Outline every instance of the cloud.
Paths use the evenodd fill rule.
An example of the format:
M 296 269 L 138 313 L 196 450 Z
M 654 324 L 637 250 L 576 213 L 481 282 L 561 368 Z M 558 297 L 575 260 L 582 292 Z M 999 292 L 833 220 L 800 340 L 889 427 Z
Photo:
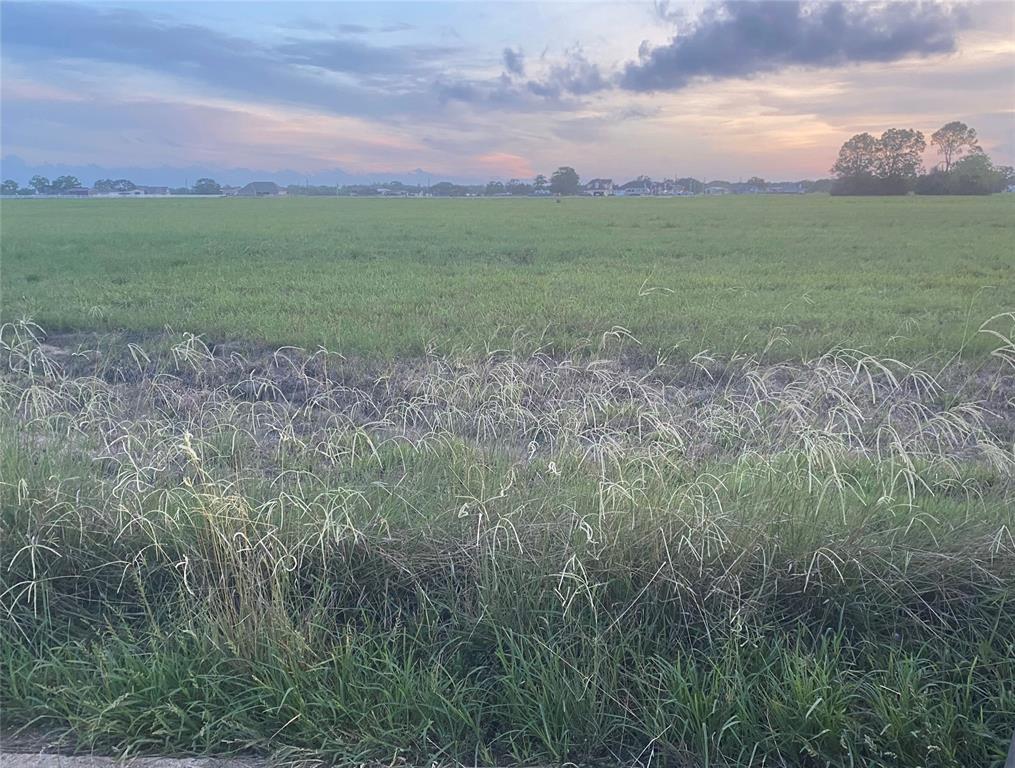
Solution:
M 214 91 L 269 102 L 299 104 L 339 114 L 389 114 L 424 109 L 431 98 L 416 86 L 424 63 L 447 53 L 449 49 L 376 48 L 361 42 L 342 39 L 290 41 L 272 46 L 229 35 L 201 26 L 148 15 L 132 9 L 100 8 L 78 3 L 34 2 L 5 2 L 1 41 L 7 54 L 48 62 L 81 60 L 142 69 L 196 83 Z M 384 76 L 383 88 L 390 88 L 392 76 L 399 75 L 418 98 L 406 100 L 403 93 L 397 101 L 380 88 L 371 89 L 370 75 Z M 338 73 L 358 76 L 352 80 L 335 78 Z
M 742 78 L 792 67 L 827 67 L 864 62 L 887 62 L 910 56 L 927 56 L 955 51 L 957 33 L 965 24 L 968 16 L 960 9 L 935 3 L 847 3 L 842 0 L 809 3 L 796 0 L 725 0 L 706 9 L 685 35 L 677 35 L 668 43 L 657 47 L 643 46 L 638 62 L 628 62 L 620 77 L 620 87 L 634 91 L 680 90 L 696 79 Z M 669 15 L 664 4 L 660 14 Z
M 457 48 L 427 46 L 407 46 L 377 47 L 355 40 L 331 38 L 322 40 L 294 40 L 274 46 L 270 50 L 280 57 L 282 61 L 294 64 L 317 67 L 328 71 L 364 75 L 417 75 L 434 68 L 435 63 L 457 52 Z
M 580 46 L 567 50 L 563 61 L 552 65 L 547 76 L 540 80 L 533 80 L 528 83 L 529 90 L 537 95 L 556 99 L 562 95 L 583 96 L 607 89 L 611 86 L 596 64 L 589 61 Z
M 503 59 L 505 70 L 510 74 L 524 77 L 525 71 L 524 55 L 520 49 L 516 51 L 510 48 L 505 48 L 503 52 Z
M 532 178 L 536 173 L 529 160 L 516 154 L 501 152 L 494 152 L 477 156 L 473 158 L 474 165 L 488 172 L 516 178 Z

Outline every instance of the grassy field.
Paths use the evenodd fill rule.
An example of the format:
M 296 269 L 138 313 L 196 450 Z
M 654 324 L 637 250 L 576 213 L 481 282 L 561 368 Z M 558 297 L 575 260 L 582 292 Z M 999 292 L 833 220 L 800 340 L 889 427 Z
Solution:
M 77 748 L 128 754 L 266 754 L 311 765 L 577 765 L 697 768 L 752 766 L 943 768 L 1002 765 L 1015 718 L 1015 310 L 1011 197 L 983 199 L 476 200 L 46 201 L 4 203 L 0 396 L 0 701 L 5 729 L 55 734 Z M 780 325 L 788 343 L 767 344 Z
M 980 322 L 1015 305 L 1015 195 L 980 199 L 832 199 L 824 196 L 717 199 L 624 200 L 345 200 L 340 199 L 11 201 L 3 202 L 3 318 L 29 314 L 50 330 L 119 328 L 160 331 L 167 325 L 220 340 L 237 338 L 374 356 L 418 354 L 434 341 L 442 348 L 502 348 L 520 330 L 536 345 L 560 349 L 622 326 L 640 341 L 647 357 L 669 350 L 730 352 L 761 349 L 773 334 L 784 334 L 791 344 L 776 349 L 786 357 L 815 356 L 838 344 L 912 361 L 930 355 L 988 351 L 991 341 L 975 334 Z

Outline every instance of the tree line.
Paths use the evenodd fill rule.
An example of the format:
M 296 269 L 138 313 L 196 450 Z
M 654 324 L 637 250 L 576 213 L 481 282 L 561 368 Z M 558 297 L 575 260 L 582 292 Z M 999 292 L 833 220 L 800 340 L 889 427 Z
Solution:
M 22 186 L 13 179 L 4 180 L 0 186 L 0 191 L 4 195 L 30 196 L 35 195 L 57 195 L 66 194 L 72 190 L 82 188 L 83 184 L 77 177 L 70 175 L 61 176 L 51 181 L 46 176 L 36 175 L 31 178 L 26 186 Z M 99 179 L 92 185 L 91 190 L 99 194 L 107 194 L 128 193 L 140 187 L 129 179 Z M 174 188 L 170 190 L 172 194 L 199 194 L 216 195 L 221 194 L 221 186 L 211 178 L 203 178 L 197 180 L 193 186 Z
M 930 145 L 937 150 L 940 160 L 928 173 L 923 170 L 923 155 L 928 145 L 923 133 L 917 130 L 893 128 L 876 137 L 867 132 L 855 135 L 843 144 L 831 171 L 836 178 L 831 190 L 832 195 L 900 195 L 912 192 L 924 195 L 985 195 L 1001 191 L 1015 181 L 1015 171 L 1009 166 L 995 166 L 980 145 L 976 131 L 960 121 L 952 121 L 930 135 Z
M 923 133 L 912 129 L 890 128 L 877 137 L 867 132 L 855 135 L 843 144 L 831 171 L 835 178 L 830 184 L 825 180 L 803 184 L 807 191 L 829 191 L 834 195 L 902 195 L 912 192 L 923 195 L 984 195 L 1002 191 L 1015 182 L 1015 170 L 1008 166 L 995 166 L 980 146 L 976 130 L 959 121 L 952 121 L 933 133 L 929 144 L 937 150 L 940 160 L 929 172 L 924 172 L 923 157 L 928 145 Z M 514 178 L 507 182 L 491 181 L 485 185 L 462 185 L 444 181 L 426 188 L 426 193 L 434 196 L 503 195 L 578 195 L 583 191 L 580 177 L 573 167 L 561 166 L 548 177 L 540 173 L 531 182 Z M 83 186 L 75 176 L 65 175 L 52 180 L 36 174 L 24 188 L 10 178 L 2 182 L 2 194 L 7 195 L 62 194 Z M 378 188 L 373 185 L 350 185 L 346 187 L 304 187 L 293 185 L 288 188 L 289 194 L 374 195 Z M 221 195 L 222 187 L 212 178 L 200 178 L 192 186 L 171 189 L 172 194 Z M 99 194 L 127 193 L 138 187 L 128 179 L 100 179 L 91 188 Z M 392 192 L 424 192 L 423 186 L 410 187 L 396 181 L 382 186 Z M 692 193 L 703 191 L 706 183 L 689 178 L 675 181 Z M 747 184 L 748 188 L 763 190 L 768 186 L 763 179 L 752 177 Z M 731 186 L 726 182 L 710 182 Z

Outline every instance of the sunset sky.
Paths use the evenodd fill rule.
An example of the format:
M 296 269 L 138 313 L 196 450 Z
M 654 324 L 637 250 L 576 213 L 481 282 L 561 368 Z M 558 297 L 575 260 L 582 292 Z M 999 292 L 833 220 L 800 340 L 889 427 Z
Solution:
M 469 180 L 531 176 L 571 164 L 585 177 L 606 176 L 623 179 L 636 175 L 790 179 L 826 176 L 840 144 L 853 133 L 899 126 L 931 132 L 949 120 L 960 119 L 979 130 L 983 146 L 997 163 L 1015 163 L 1015 3 L 835 3 L 759 2 L 617 3 L 470 2 L 394 3 L 2 2 L 2 153 L 30 164 L 94 165 L 119 168 L 187 167 L 248 168 L 313 174 L 328 169 L 393 176 L 419 168 L 437 176 Z

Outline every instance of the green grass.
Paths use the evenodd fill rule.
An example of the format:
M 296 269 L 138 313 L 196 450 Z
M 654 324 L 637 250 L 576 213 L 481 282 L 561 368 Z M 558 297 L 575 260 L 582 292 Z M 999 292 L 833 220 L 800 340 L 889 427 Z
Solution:
M 748 360 L 627 369 L 609 360 L 553 360 L 545 356 L 432 357 L 366 366 L 323 355 L 212 356 L 196 339 L 178 335 L 148 352 L 111 338 L 99 352 L 42 345 L 27 326 L 4 328 L 0 409 L 0 698 L 5 728 L 65 732 L 79 749 L 132 753 L 222 754 L 251 752 L 344 765 L 612 765 L 727 768 L 744 765 L 927 768 L 1001 766 L 1015 715 L 1015 478 L 1010 407 L 1015 371 L 1004 359 L 952 365 L 931 375 L 842 353 L 799 365 Z
M 344 765 L 618 765 L 725 768 L 741 765 L 930 768 L 1002 765 L 1015 715 L 1015 344 L 1014 195 L 980 199 L 835 199 L 819 197 L 668 200 L 330 200 L 4 201 L 2 214 L 2 319 L 30 316 L 51 331 L 115 332 L 47 338 L 30 323 L 0 328 L 0 698 L 4 729 L 66 733 L 74 746 L 120 753 L 264 754 Z M 324 345 L 347 356 L 264 350 L 275 344 Z M 881 361 L 837 346 L 899 358 Z
M 211 340 L 246 340 L 334 349 L 347 354 L 389 357 L 420 354 L 432 341 L 444 348 L 506 347 L 517 330 L 526 332 L 531 347 L 544 343 L 559 349 L 622 326 L 640 341 L 646 358 L 677 346 L 684 352 L 758 350 L 781 329 L 790 342 L 776 351 L 787 357 L 815 356 L 838 344 L 910 360 L 965 351 L 976 357 L 991 349 L 992 340 L 974 333 L 984 320 L 1015 305 L 1015 195 L 979 199 L 936 198 L 834 199 L 825 196 L 662 200 L 395 200 L 283 199 L 279 200 L 3 201 L 2 318 L 30 315 L 51 331 L 74 329 L 161 331 L 164 326 L 206 334 Z

